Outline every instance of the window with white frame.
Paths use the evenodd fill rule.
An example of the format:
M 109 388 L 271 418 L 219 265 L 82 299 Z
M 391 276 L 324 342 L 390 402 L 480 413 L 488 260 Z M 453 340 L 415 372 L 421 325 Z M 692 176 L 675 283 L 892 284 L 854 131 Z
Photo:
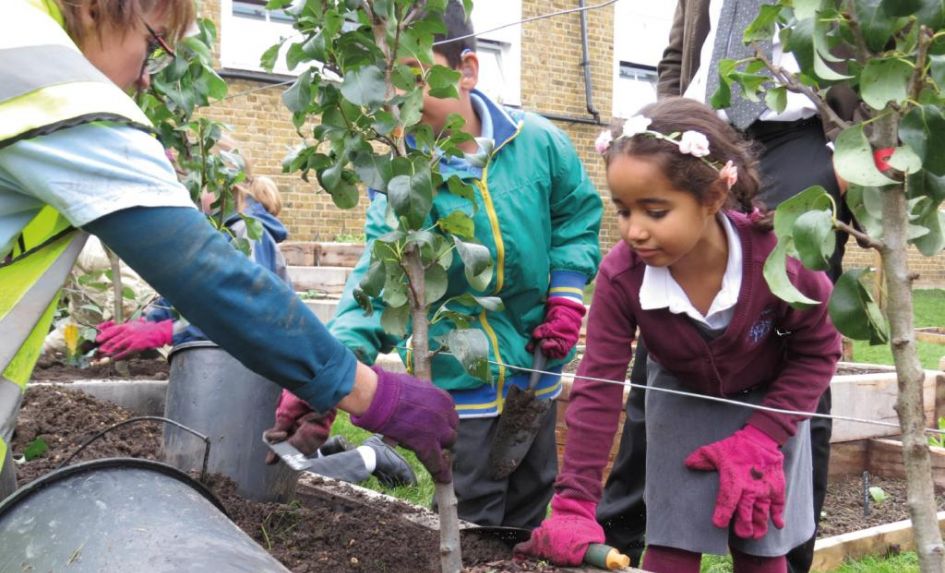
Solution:
M 617 2 L 614 6 L 614 64 L 612 113 L 616 117 L 630 117 L 641 107 L 656 100 L 657 65 L 667 44 L 676 3 L 662 0 L 655 2 Z
M 477 55 L 480 63 L 478 89 L 499 103 L 514 106 L 521 106 L 521 26 L 517 25 L 477 36 Z M 521 0 L 476 0 L 472 14 L 472 25 L 477 32 L 485 31 L 506 24 L 519 21 L 522 13 Z
M 259 64 L 262 53 L 283 38 L 290 38 L 296 34 L 291 25 L 291 20 L 283 11 L 269 11 L 265 9 L 266 0 L 221 0 L 221 63 L 224 68 L 257 71 L 263 71 Z M 485 34 L 477 38 L 477 53 L 480 63 L 478 88 L 496 101 L 504 104 L 516 106 L 521 104 L 520 78 L 521 74 L 521 26 L 514 26 Z M 477 30 L 486 30 L 521 19 L 521 0 L 477 0 L 472 15 L 473 26 Z M 283 57 L 288 44 L 283 47 L 283 55 L 278 58 L 274 72 L 285 74 L 297 74 L 299 70 L 291 71 L 286 68 Z
M 657 97 L 657 72 L 655 67 L 627 62 L 619 62 L 619 68 L 618 77 L 614 86 L 614 99 L 613 114 L 617 117 L 629 117 L 646 104 L 656 101 Z
M 280 10 L 270 11 L 265 9 L 266 0 L 221 0 L 221 64 L 225 68 L 255 71 L 263 71 L 260 65 L 260 57 L 264 52 L 283 38 L 287 38 L 296 34 L 290 17 Z M 299 73 L 287 69 L 284 62 L 284 51 L 287 45 L 283 49 L 283 54 L 278 58 L 273 72 L 284 74 Z

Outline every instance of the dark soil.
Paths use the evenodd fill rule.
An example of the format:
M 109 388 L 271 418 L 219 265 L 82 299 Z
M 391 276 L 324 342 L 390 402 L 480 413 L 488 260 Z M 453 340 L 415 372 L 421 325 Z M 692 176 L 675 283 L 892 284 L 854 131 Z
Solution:
M 818 538 L 828 537 L 875 526 L 909 519 L 905 480 L 886 478 L 870 475 L 868 486 L 881 487 L 887 497 L 883 502 L 876 502 L 867 494 L 869 511 L 869 515 L 864 517 L 864 488 L 863 479 L 859 477 L 851 477 L 829 483 L 818 534 Z M 939 511 L 945 509 L 945 495 L 937 491 L 937 506 Z
M 133 358 L 116 362 L 109 361 L 104 364 L 99 364 L 82 368 L 65 364 L 60 356 L 42 356 L 33 371 L 32 380 L 37 381 L 71 382 L 76 380 L 117 378 L 122 379 L 143 379 L 164 380 L 168 378 L 169 364 L 164 358 L 159 355 L 154 358 Z
M 416 507 L 364 498 L 341 499 L 300 490 L 299 500 L 286 504 L 252 502 L 236 495 L 234 484 L 225 478 L 214 476 L 209 485 L 223 503 L 234 522 L 294 573 L 338 573 L 361 572 L 418 573 L 438 571 L 438 533 L 421 527 L 403 518 L 404 513 L 419 511 Z M 49 448 L 43 455 L 17 466 L 18 484 L 22 485 L 53 470 L 86 440 L 104 428 L 134 416 L 130 411 L 95 399 L 79 391 L 47 386 L 32 386 L 26 393 L 12 442 L 14 455 L 21 454 L 32 441 L 41 438 Z M 83 450 L 73 461 L 112 457 L 137 457 L 160 460 L 161 428 L 157 422 L 142 422 L 119 427 Z M 512 561 L 510 547 L 498 541 L 464 534 L 461 542 L 467 573 L 554 572 L 560 570 L 540 563 Z

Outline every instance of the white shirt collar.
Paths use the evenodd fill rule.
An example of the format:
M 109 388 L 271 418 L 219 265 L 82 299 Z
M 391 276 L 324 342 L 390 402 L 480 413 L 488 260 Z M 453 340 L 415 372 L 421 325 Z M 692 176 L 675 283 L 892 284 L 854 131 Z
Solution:
M 675 314 L 684 314 L 714 329 L 726 327 L 731 320 L 737 302 L 742 280 L 742 248 L 737 231 L 727 217 L 720 213 L 718 216 L 725 231 L 728 243 L 728 257 L 725 272 L 723 276 L 721 288 L 715 297 L 705 317 L 694 307 L 680 285 L 673 278 L 668 267 L 656 267 L 646 266 L 639 294 L 641 307 L 643 311 L 664 308 Z

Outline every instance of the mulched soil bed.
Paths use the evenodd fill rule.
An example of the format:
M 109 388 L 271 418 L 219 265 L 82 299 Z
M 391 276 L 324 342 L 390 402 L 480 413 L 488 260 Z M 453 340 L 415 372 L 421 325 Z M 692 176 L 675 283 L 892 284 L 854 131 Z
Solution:
M 57 356 L 52 357 L 42 356 L 37 364 L 32 375 L 32 381 L 67 382 L 88 379 L 145 379 L 164 380 L 168 378 L 169 364 L 163 357 L 149 358 L 133 358 L 121 361 L 117 363 L 113 362 L 80 368 L 64 364 L 62 358 Z
M 294 573 L 339 573 L 358 572 L 419 573 L 438 570 L 438 533 L 418 526 L 400 517 L 406 512 L 419 511 L 415 507 L 370 499 L 320 499 L 304 505 L 298 501 L 286 504 L 252 502 L 236 495 L 234 484 L 225 478 L 215 476 L 209 485 L 223 503 L 234 522 Z M 112 424 L 134 416 L 131 412 L 74 390 L 47 386 L 35 386 L 27 389 L 12 444 L 14 454 L 22 453 L 28 444 L 40 437 L 48 446 L 48 451 L 40 457 L 17 466 L 18 482 L 20 486 L 54 469 L 89 437 Z M 73 461 L 119 456 L 159 459 L 161 444 L 161 425 L 151 421 L 119 427 L 86 448 Z M 508 547 L 491 539 L 476 539 L 463 537 L 463 553 L 468 573 L 555 572 L 559 569 L 535 562 L 512 562 Z
M 868 494 L 870 515 L 864 517 L 864 491 L 862 478 L 853 477 L 829 483 L 818 538 L 828 537 L 879 525 L 901 521 L 909 518 L 907 505 L 906 480 L 885 478 L 871 475 L 869 479 L 869 486 L 881 487 L 888 497 L 878 504 Z M 938 510 L 945 510 L 945 495 L 938 490 L 936 497 Z

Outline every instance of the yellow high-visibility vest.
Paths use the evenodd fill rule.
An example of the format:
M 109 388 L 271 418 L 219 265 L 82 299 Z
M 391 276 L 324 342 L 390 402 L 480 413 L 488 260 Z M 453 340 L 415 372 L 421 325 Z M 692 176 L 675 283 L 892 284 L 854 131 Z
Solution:
M 62 14 L 53 0 L 4 0 L 0 13 L 0 149 L 22 139 L 34 138 L 60 129 L 96 121 L 110 121 L 150 129 L 150 122 L 133 100 L 88 61 L 65 31 Z M 23 393 L 52 322 L 61 289 L 87 236 L 72 227 L 66 219 L 50 206 L 45 206 L 26 224 L 9 252 L 0 252 L 0 362 L 0 472 L 8 455 L 8 446 Z

